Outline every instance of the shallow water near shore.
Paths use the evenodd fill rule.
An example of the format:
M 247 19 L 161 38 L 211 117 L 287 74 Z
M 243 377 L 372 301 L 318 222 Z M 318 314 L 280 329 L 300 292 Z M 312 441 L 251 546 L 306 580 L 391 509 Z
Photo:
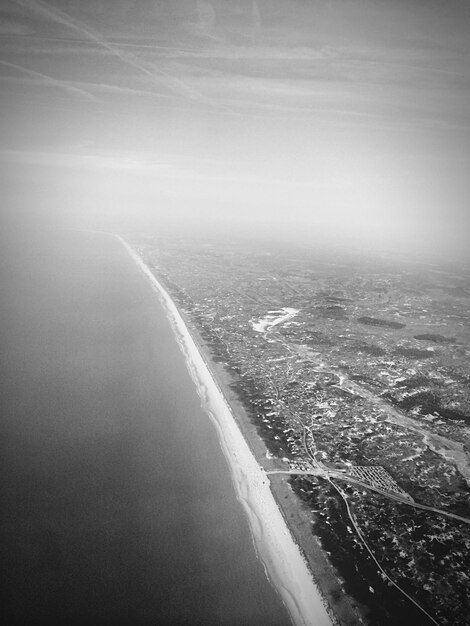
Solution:
M 166 316 L 146 280 L 118 241 L 107 236 L 67 232 L 32 233 L 2 242 L 1 332 L 2 336 L 2 458 L 1 569 L 5 582 L 7 623 L 162 624 L 290 624 L 288 615 L 256 555 L 246 517 L 236 494 L 213 426 L 203 410 Z

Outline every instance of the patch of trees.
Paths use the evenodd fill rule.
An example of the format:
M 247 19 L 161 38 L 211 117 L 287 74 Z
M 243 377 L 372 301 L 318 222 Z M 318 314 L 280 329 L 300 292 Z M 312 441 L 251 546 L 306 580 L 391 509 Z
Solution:
M 417 375 L 395 383 L 395 387 L 411 389 L 421 387 L 425 387 L 430 386 L 431 382 L 429 378 L 423 375 Z
M 346 310 L 342 307 L 338 305 L 331 305 L 333 306 L 328 306 L 321 309 L 320 310 L 322 317 L 330 319 L 346 320 L 348 318 Z
M 437 355 L 434 351 L 430 350 L 422 350 L 415 348 L 409 348 L 400 346 L 393 352 L 399 356 L 403 356 L 407 358 L 416 359 L 430 358 Z
M 451 337 L 446 337 L 439 334 L 426 333 L 424 334 L 414 335 L 414 339 L 425 341 L 431 341 L 437 343 L 455 343 L 456 339 Z
M 373 326 L 380 327 L 384 327 L 392 329 L 399 329 L 403 328 L 407 325 L 399 322 L 391 321 L 367 316 L 363 316 L 358 318 L 358 322 L 368 325 Z
M 414 408 L 418 407 L 419 411 L 422 415 L 437 414 L 446 419 L 460 421 L 464 421 L 470 424 L 470 415 L 466 415 L 463 411 L 455 408 L 446 407 L 443 403 L 442 399 L 437 393 L 429 389 L 407 395 L 400 400 L 396 399 L 390 391 L 382 396 L 386 397 L 401 408 L 409 411 Z
M 354 344 L 352 347 L 355 352 L 360 352 L 372 356 L 382 356 L 386 355 L 386 350 L 378 346 L 373 344 L 360 343 L 358 344 Z

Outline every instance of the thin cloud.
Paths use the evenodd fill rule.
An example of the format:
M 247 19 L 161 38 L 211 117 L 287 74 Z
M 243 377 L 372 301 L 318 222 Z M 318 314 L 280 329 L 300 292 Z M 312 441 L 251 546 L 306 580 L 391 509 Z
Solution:
M 196 5 L 198 21 L 196 22 L 189 22 L 185 24 L 185 28 L 191 33 L 201 37 L 207 38 L 216 41 L 221 41 L 221 39 L 214 34 L 214 29 L 216 22 L 216 13 L 214 8 L 211 3 L 200 0 L 197 0 Z
M 164 172 L 173 166 L 169 162 L 150 157 L 146 157 L 138 153 L 126 152 L 109 154 L 105 153 L 80 153 L 66 152 L 14 150 L 0 150 L 0 161 L 4 162 L 58 166 L 66 168 L 72 168 L 81 167 L 93 169 L 98 169 L 136 171 L 160 171 Z M 85 148 L 89 147 L 85 144 Z
M 1 33 L 6 38 L 13 38 L 18 43 L 22 41 L 56 44 L 54 46 L 46 47 L 37 46 L 33 51 L 41 52 L 70 51 L 81 50 L 84 52 L 95 53 L 97 49 L 102 49 L 101 43 L 95 48 L 83 48 L 84 44 L 90 44 L 90 37 L 77 38 L 72 39 L 65 37 L 51 36 L 47 36 L 30 33 L 26 34 L 18 33 Z M 165 57 L 165 53 L 176 54 L 199 55 L 200 51 L 199 49 L 186 46 L 175 46 L 151 44 L 132 41 L 119 41 L 119 44 L 114 44 L 114 42 L 108 39 L 108 43 L 113 46 L 117 46 L 121 49 L 150 50 L 160 53 Z M 61 47 L 57 44 L 67 44 Z M 29 45 L 27 50 L 32 51 Z
M 17 64 L 5 61 L 0 59 L 0 64 L 6 67 L 17 70 L 35 79 L 39 80 L 39 84 L 43 84 L 60 88 L 72 95 L 87 99 L 88 100 L 97 101 L 98 99 L 87 91 L 70 84 L 69 81 L 59 80 L 43 73 L 22 66 Z
M 131 96 L 139 96 L 161 100 L 167 100 L 172 98 L 169 95 L 146 90 L 103 83 L 84 83 L 80 82 L 75 84 L 82 85 L 88 89 L 101 93 L 117 94 Z
M 164 77 L 167 81 L 167 85 L 184 97 L 201 102 L 207 102 L 207 99 L 200 93 L 191 88 L 184 82 L 161 69 L 153 65 L 151 71 L 147 66 L 134 56 L 124 52 L 118 47 L 108 42 L 101 34 L 79 21 L 73 18 L 63 11 L 51 7 L 47 4 L 38 0 L 15 0 L 17 4 L 30 10 L 35 12 L 43 17 L 61 24 L 74 31 L 87 36 L 87 38 L 104 48 L 127 65 L 136 69 L 154 80 L 157 78 L 156 74 Z
M 419 87 L 427 87 L 434 77 L 458 76 L 444 58 L 442 66 L 420 63 L 420 51 L 415 51 L 416 63 L 412 50 L 385 52 L 379 47 L 361 46 L 337 47 L 331 46 L 311 47 L 301 38 L 296 46 L 261 43 L 240 46 L 211 43 L 197 50 L 186 46 L 156 46 L 131 42 L 115 44 L 96 31 L 40 0 L 15 0 L 17 4 L 71 29 L 80 35 L 80 40 L 69 40 L 70 47 L 83 52 L 83 36 L 104 52 L 118 58 L 125 64 L 138 70 L 159 86 L 164 85 L 191 104 L 197 103 L 209 105 L 223 114 L 254 116 L 265 114 L 298 113 L 303 116 L 324 116 L 327 121 L 336 119 L 339 124 L 371 124 L 385 128 L 409 128 L 414 131 L 426 128 L 469 129 L 464 120 L 460 123 L 450 119 L 444 108 L 440 112 L 423 105 L 415 97 Z M 201 0 L 197 3 L 198 27 L 201 33 L 212 36 L 217 29 L 217 16 L 212 3 Z M 248 27 L 262 29 L 262 16 L 258 3 L 254 0 L 245 9 Z M 413 98 L 406 102 L 401 91 L 385 93 L 384 88 L 397 85 L 402 89 L 413 88 Z M 189 60 L 186 64 L 166 63 L 161 70 L 162 58 Z M 148 61 L 133 55 L 131 49 L 145 51 Z M 401 112 L 393 108 L 394 102 L 405 102 Z M 354 85 L 361 85 L 361 99 L 354 92 Z M 438 82 L 437 87 L 445 94 L 445 86 Z M 155 90 L 156 94 L 162 95 L 162 90 Z
M 257 32 L 259 32 L 261 28 L 261 17 L 258 5 L 256 0 L 252 0 L 252 18 L 254 30 Z
M 3 36 L 11 36 L 26 35 L 30 33 L 29 27 L 19 22 L 12 19 L 2 19 L 0 22 L 0 34 Z
M 174 101 L 171 95 L 148 90 L 110 84 L 104 83 L 97 83 L 81 81 L 60 81 L 49 76 L 18 65 L 0 60 L 0 64 L 26 73 L 31 76 L 28 82 L 42 86 L 48 86 L 61 87 L 72 95 L 77 95 L 96 102 L 102 102 L 102 100 L 93 94 L 129 96 L 131 98 L 141 97 L 150 100 L 155 100 L 159 102 Z M 9 76 L 0 76 L 0 81 L 5 82 L 23 82 L 28 79 Z
M 286 61 L 305 62 L 330 60 L 338 56 L 333 48 L 286 47 L 263 45 L 252 46 L 227 44 L 198 48 L 179 46 L 170 46 L 136 42 L 120 42 L 116 44 L 108 42 L 113 48 L 118 47 L 125 56 L 125 50 L 141 51 L 147 54 L 152 52 L 155 60 L 163 59 L 180 60 L 217 60 L 237 61 L 245 59 L 252 61 Z M 90 38 L 77 38 L 55 37 L 36 35 L 19 35 L 5 39 L 1 48 L 11 52 L 22 52 L 42 54 L 58 53 L 65 54 L 86 54 L 93 55 L 99 52 L 115 56 L 115 52 L 103 47 L 100 43 L 90 48 Z M 27 42 L 27 46 L 23 46 L 22 42 Z

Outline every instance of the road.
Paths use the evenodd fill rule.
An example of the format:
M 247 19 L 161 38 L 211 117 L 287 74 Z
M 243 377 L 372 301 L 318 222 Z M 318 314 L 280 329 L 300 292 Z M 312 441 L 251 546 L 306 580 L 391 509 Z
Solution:
M 437 620 L 431 615 L 412 597 L 405 591 L 388 575 L 379 562 L 365 539 L 352 511 L 346 494 L 332 479 L 337 478 L 358 484 L 366 488 L 378 491 L 382 494 L 412 506 L 422 507 L 415 503 L 404 498 L 400 498 L 384 491 L 379 490 L 357 479 L 353 479 L 342 473 L 330 471 L 317 460 L 307 444 L 306 440 L 308 428 L 304 426 L 303 439 L 305 450 L 310 457 L 314 466 L 313 470 L 273 470 L 265 472 L 268 475 L 276 474 L 295 475 L 305 475 L 325 478 L 339 494 L 344 502 L 348 516 L 361 542 L 385 579 L 393 586 L 426 616 L 431 622 L 437 626 L 441 626 Z
M 451 513 L 447 511 L 424 505 L 419 504 L 415 502 L 378 488 L 342 473 L 322 469 L 321 468 L 309 470 L 275 470 L 267 471 L 266 474 L 306 475 L 325 478 L 327 480 L 332 478 L 355 484 L 368 489 L 379 493 L 399 502 L 418 509 L 430 511 L 465 523 L 470 525 L 470 519 Z

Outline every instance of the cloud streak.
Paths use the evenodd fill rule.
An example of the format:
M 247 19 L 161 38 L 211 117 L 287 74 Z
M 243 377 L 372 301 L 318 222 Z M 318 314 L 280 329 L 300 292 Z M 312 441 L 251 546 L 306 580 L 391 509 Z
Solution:
M 215 14 L 221 5 L 202 1 L 196 4 L 196 22 L 183 21 L 184 29 L 188 23 L 197 24 L 200 33 L 206 40 L 197 47 L 172 45 L 156 45 L 138 42 L 113 43 L 98 31 L 41 0 L 15 0 L 17 4 L 46 19 L 62 25 L 80 35 L 80 40 L 49 37 L 35 39 L 41 41 L 57 42 L 60 47 L 46 46 L 45 54 L 87 53 L 94 54 L 98 51 L 111 55 L 149 79 L 148 93 L 171 98 L 171 94 L 178 96 L 185 102 L 184 106 L 205 105 L 221 114 L 252 117 L 296 113 L 317 119 L 319 115 L 329 120 L 336 118 L 339 125 L 365 125 L 369 123 L 382 128 L 437 129 L 468 129 L 467 121 L 446 119 L 445 107 L 437 102 L 435 111 L 429 109 L 426 103 L 416 106 L 418 89 L 434 86 L 445 95 L 446 83 L 454 79 L 465 81 L 467 77 L 446 64 L 440 67 L 421 51 L 406 49 L 402 52 L 368 45 L 357 47 L 337 47 L 338 41 L 333 39 L 328 45 L 315 46 L 313 38 L 310 45 L 290 45 L 282 39 L 276 45 L 264 33 L 264 19 L 257 2 L 247 3 L 248 28 L 254 28 L 258 34 L 252 44 L 233 45 L 212 36 L 223 28 L 222 17 Z M 399 101 L 405 104 L 394 112 L 390 103 Z M 407 98 L 404 89 L 412 89 L 412 98 Z M 115 89 L 124 94 L 126 88 L 116 85 Z M 135 89 L 134 94 L 145 95 L 143 90 Z M 145 53 L 145 62 L 137 51 Z M 59 45 L 65 42 L 70 50 Z M 85 48 L 86 42 L 95 44 Z M 392 93 L 391 86 L 398 88 Z
M 133 55 L 122 51 L 119 47 L 109 42 L 98 32 L 72 17 L 63 11 L 51 7 L 46 3 L 36 0 L 16 0 L 18 5 L 34 12 L 44 18 L 51 20 L 85 36 L 90 40 L 105 49 L 124 63 L 149 77 L 155 82 L 158 76 L 166 79 L 166 85 L 181 96 L 201 102 L 208 102 L 206 98 L 200 93 L 178 78 L 153 65 L 152 70 Z
M 66 91 L 69 95 L 78 96 L 90 101 L 99 101 L 96 97 L 85 90 L 77 87 L 71 84 L 68 81 L 60 80 L 48 75 L 26 67 L 0 59 L 0 65 L 16 70 L 29 76 L 35 79 L 38 79 L 40 84 L 56 87 L 58 87 Z
M 146 157 L 142 154 L 129 152 L 113 153 L 82 153 L 24 150 L 6 150 L 0 150 L 0 161 L 12 163 L 35 164 L 67 168 L 78 168 L 103 169 L 117 171 L 164 172 L 173 166 L 167 161 L 150 156 Z

